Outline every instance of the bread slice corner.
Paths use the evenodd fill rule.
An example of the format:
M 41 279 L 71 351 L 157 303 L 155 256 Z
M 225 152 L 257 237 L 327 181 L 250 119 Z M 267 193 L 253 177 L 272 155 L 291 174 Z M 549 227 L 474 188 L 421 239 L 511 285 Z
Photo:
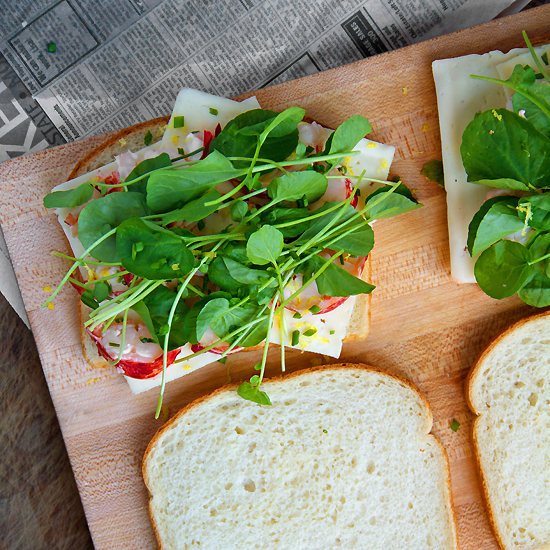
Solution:
M 550 310 L 519 321 L 496 337 L 480 356 L 467 377 L 465 388 L 466 399 L 470 408 L 477 416 L 472 425 L 472 439 L 485 502 L 495 535 L 502 549 L 542 550 L 550 547 L 550 379 Z

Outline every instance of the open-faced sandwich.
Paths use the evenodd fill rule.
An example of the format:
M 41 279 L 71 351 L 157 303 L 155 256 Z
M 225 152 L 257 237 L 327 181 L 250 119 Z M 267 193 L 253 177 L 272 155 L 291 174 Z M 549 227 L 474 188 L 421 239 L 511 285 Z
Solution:
M 485 293 L 499 300 L 516 294 L 528 304 L 539 307 L 550 306 L 550 72 L 549 65 L 550 45 L 533 48 L 524 32 L 528 49 L 514 49 L 507 53 L 495 51 L 484 54 L 434 61 L 433 70 L 437 92 L 447 201 L 452 274 L 459 282 L 477 282 Z
M 369 322 L 370 266 L 368 257 L 375 240 L 370 222 L 420 207 L 404 184 L 386 182 L 395 148 L 365 139 L 371 128 L 366 118 L 354 115 L 333 131 L 303 120 L 306 111 L 294 106 L 281 113 L 261 109 L 254 97 L 238 103 L 185 88 L 179 95 L 172 115 L 159 142 L 153 142 L 160 120 L 125 133 L 122 144 L 144 137 L 142 150 L 122 152 L 109 164 L 105 158 L 122 143 L 119 139 L 78 165 L 76 177 L 57 187 L 44 200 L 45 206 L 56 210 L 73 252 L 73 265 L 59 286 L 69 282 L 80 292 L 85 356 L 91 364 L 117 364 L 135 392 L 147 390 L 165 382 L 245 348 L 264 345 L 263 359 L 256 367 L 259 372 L 238 388 L 240 396 L 267 405 L 270 398 L 260 389 L 269 343 L 281 344 L 281 361 L 284 369 L 285 346 L 339 357 L 343 340 L 365 337 Z

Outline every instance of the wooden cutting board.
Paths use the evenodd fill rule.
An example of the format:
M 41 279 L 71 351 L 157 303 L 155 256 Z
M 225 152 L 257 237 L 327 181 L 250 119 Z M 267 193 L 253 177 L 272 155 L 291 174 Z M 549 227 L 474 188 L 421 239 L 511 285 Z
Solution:
M 434 433 L 443 441 L 450 459 L 453 493 L 461 550 L 498 548 L 483 505 L 469 433 L 472 418 L 463 396 L 463 381 L 477 355 L 502 328 L 535 311 L 514 298 L 498 302 L 484 295 L 476 285 L 459 285 L 451 279 L 447 236 L 445 191 L 419 174 L 426 161 L 441 158 L 436 99 L 431 72 L 432 60 L 497 49 L 506 50 L 522 45 L 521 32 L 524 28 L 535 43 L 550 38 L 550 5 L 293 82 L 256 92 L 262 106 L 278 111 L 295 104 L 305 108 L 309 117 L 332 128 L 354 113 L 367 116 L 373 124 L 372 138 L 398 147 L 391 173 L 401 177 L 425 207 L 400 217 L 375 223 L 376 243 L 372 256 L 373 278 L 377 288 L 373 294 L 371 333 L 365 341 L 345 345 L 341 360 L 371 364 L 398 373 L 418 385 L 430 401 L 434 412 Z M 42 197 L 64 179 L 78 159 L 102 141 L 100 136 L 7 162 L 0 167 L 0 219 L 40 354 L 45 376 L 54 402 L 96 549 L 151 549 L 157 547 L 147 512 L 148 496 L 141 477 L 142 452 L 164 419 L 154 420 L 157 391 L 134 396 L 115 369 L 92 369 L 81 357 L 76 292 L 67 286 L 55 300 L 53 310 L 39 308 L 47 296 L 43 287 L 55 287 L 70 264 L 48 253 L 53 250 L 69 252 L 55 216 L 42 207 Z M 226 383 L 230 374 L 233 380 L 249 378 L 260 353 L 250 352 L 231 357 L 225 366 L 216 362 L 168 385 L 164 402 L 170 416 L 190 401 Z M 322 363 L 323 358 L 307 353 L 289 352 L 290 371 Z M 272 352 L 268 364 L 268 374 L 279 373 L 278 354 Z M 456 433 L 449 428 L 454 419 L 461 423 Z

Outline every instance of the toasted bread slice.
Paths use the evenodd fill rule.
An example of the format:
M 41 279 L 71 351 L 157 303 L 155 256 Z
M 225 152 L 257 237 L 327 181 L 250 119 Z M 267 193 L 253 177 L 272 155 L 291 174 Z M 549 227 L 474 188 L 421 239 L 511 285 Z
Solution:
M 473 442 L 489 516 L 499 543 L 503 549 L 544 550 L 550 547 L 550 311 L 520 321 L 498 336 L 482 354 L 470 372 L 466 382 L 466 397 L 471 410 L 478 415 L 472 426 Z
M 161 139 L 163 127 L 168 123 L 170 117 L 162 117 L 153 120 L 135 125 L 121 130 L 104 143 L 93 150 L 76 165 L 69 176 L 68 180 L 78 177 L 107 164 L 113 161 L 115 156 L 129 150 L 136 151 L 144 147 L 144 136 L 150 131 L 153 136 L 153 143 Z M 370 313 L 371 295 L 358 295 L 356 300 L 344 342 L 363 339 L 367 336 L 370 326 Z M 97 347 L 85 329 L 82 320 L 87 319 L 90 309 L 80 302 L 81 334 L 84 357 L 89 364 L 96 367 L 104 367 L 109 364 L 98 354 Z M 370 283 L 371 277 L 371 261 L 369 256 L 365 264 L 362 275 L 363 280 Z M 250 349 L 263 347 L 260 345 Z
M 180 550 L 198 547 L 205 550 L 254 549 L 368 549 L 448 550 L 457 548 L 457 533 L 453 512 L 448 461 L 443 445 L 431 434 L 432 414 L 427 400 L 412 384 L 390 373 L 363 365 L 344 364 L 305 370 L 262 382 L 262 387 L 271 398 L 272 406 L 260 406 L 237 396 L 236 385 L 229 385 L 188 405 L 159 430 L 146 450 L 143 465 L 144 481 L 150 493 L 150 514 L 161 550 Z

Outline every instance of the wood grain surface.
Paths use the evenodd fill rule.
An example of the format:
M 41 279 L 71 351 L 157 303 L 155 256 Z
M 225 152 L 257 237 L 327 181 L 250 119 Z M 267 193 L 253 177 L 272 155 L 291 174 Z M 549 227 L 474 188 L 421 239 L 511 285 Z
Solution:
M 332 128 L 354 113 L 367 116 L 373 124 L 372 138 L 398 147 L 391 173 L 401 177 L 425 207 L 394 219 L 375 223 L 376 243 L 372 256 L 373 278 L 377 287 L 373 295 L 371 332 L 366 340 L 345 345 L 341 360 L 366 363 L 398 373 L 416 384 L 426 395 L 434 410 L 434 434 L 443 441 L 450 459 L 454 500 L 461 550 L 497 549 L 482 501 L 469 434 L 472 418 L 463 396 L 463 381 L 478 354 L 501 329 L 534 311 L 515 298 L 496 302 L 482 293 L 476 285 L 459 285 L 450 278 L 445 192 L 419 174 L 422 166 L 428 161 L 441 157 L 435 91 L 431 75 L 431 62 L 435 59 L 521 46 L 521 32 L 524 28 L 535 43 L 550 37 L 550 5 L 310 77 L 256 92 L 262 106 L 279 111 L 294 104 L 306 108 L 307 116 Z M 147 513 L 148 496 L 140 475 L 143 450 L 163 420 L 154 421 L 157 391 L 132 396 L 123 378 L 113 369 L 93 369 L 82 359 L 77 321 L 77 293 L 69 287 L 61 291 L 52 310 L 39 308 L 46 296 L 42 287 L 57 285 L 70 264 L 48 253 L 53 250 L 69 252 L 55 216 L 42 207 L 42 197 L 65 178 L 76 162 L 102 140 L 93 138 L 4 163 L 1 168 L 0 218 L 38 348 L 45 376 L 59 420 L 96 549 L 155 549 L 156 544 Z M 232 355 L 226 366 L 216 363 L 193 372 L 168 385 L 164 402 L 171 416 L 185 404 L 225 383 L 229 376 L 234 380 L 249 378 L 260 351 Z M 291 351 L 288 355 L 292 370 L 322 363 L 323 357 Z M 273 350 L 268 361 L 268 374 L 279 373 L 278 354 Z M 461 423 L 457 433 L 449 429 L 453 419 Z

